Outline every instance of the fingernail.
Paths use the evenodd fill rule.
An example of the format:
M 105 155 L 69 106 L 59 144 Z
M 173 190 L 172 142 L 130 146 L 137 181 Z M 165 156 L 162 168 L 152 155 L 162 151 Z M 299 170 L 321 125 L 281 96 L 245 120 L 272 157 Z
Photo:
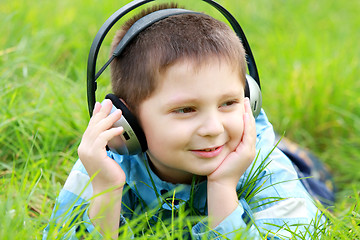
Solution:
M 247 96 L 245 99 L 245 105 L 246 103 L 249 107 L 250 105 L 250 100 Z

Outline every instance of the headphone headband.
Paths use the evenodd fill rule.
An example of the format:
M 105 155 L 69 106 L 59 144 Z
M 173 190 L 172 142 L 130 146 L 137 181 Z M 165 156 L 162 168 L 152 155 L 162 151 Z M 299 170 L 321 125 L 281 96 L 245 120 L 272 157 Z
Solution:
M 116 56 L 118 56 L 129 41 L 144 29 L 155 22 L 170 16 L 179 14 L 190 13 L 199 13 L 188 10 L 182 9 L 166 9 L 157 11 L 147 15 L 139 20 L 131 27 L 126 35 L 129 33 L 129 37 L 122 39 L 118 45 L 112 56 L 99 71 L 100 72 L 96 73 L 96 61 L 100 47 L 105 37 L 114 24 L 125 15 L 131 11 L 145 4 L 155 0 L 135 0 L 124 6 L 110 16 L 102 26 L 95 37 L 91 46 L 88 59 L 87 72 L 87 90 L 88 108 L 91 117 L 96 100 L 95 93 L 97 86 L 96 80 Z M 234 17 L 223 7 L 219 4 L 211 0 L 202 0 L 208 3 L 215 8 L 228 20 L 234 31 L 241 40 L 245 50 L 249 73 L 251 77 L 255 80 L 260 89 L 260 81 L 257 69 L 253 55 L 248 42 L 242 29 Z M 136 25 L 138 21 L 142 23 Z M 144 25 L 139 28 L 140 24 Z
M 201 13 L 183 9 L 174 8 L 170 9 L 164 9 L 153 12 L 146 15 L 135 22 L 126 33 L 122 39 L 121 39 L 109 60 L 105 63 L 103 67 L 96 73 L 95 80 L 97 79 L 113 60 L 114 58 L 119 56 L 123 50 L 132 39 L 135 38 L 138 34 L 151 25 L 156 22 L 171 16 L 181 14 L 190 13 L 195 14 L 199 14 Z

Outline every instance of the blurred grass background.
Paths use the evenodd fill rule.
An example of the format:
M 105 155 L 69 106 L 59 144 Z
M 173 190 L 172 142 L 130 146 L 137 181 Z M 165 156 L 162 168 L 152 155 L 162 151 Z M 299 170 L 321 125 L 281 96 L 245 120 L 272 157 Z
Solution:
M 54 201 L 62 186 L 72 165 L 77 158 L 77 147 L 88 120 L 86 96 L 86 65 L 89 48 L 98 29 L 112 13 L 129 1 L 78 0 L 48 1 L 2 0 L 0 4 L 0 105 L 0 239 L 38 238 L 50 215 Z M 312 151 L 328 165 L 334 176 L 337 187 L 337 201 L 333 214 L 335 222 L 342 223 L 330 230 L 334 238 L 355 239 L 359 237 L 360 149 L 360 44 L 360 1 L 310 0 L 279 1 L 271 0 L 239 1 L 219 0 L 239 21 L 245 32 L 255 57 L 262 82 L 263 106 L 277 131 Z M 199 1 L 179 1 L 187 7 L 221 18 L 217 12 Z M 97 96 L 99 101 L 110 90 L 108 72 L 102 76 Z M 101 50 L 101 60 L 108 55 L 110 36 Z

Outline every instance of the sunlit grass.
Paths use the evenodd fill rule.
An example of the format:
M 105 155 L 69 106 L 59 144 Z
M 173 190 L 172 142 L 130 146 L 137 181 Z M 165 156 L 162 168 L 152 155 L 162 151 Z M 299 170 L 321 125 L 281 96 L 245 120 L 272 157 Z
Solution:
M 86 97 L 86 66 L 88 51 L 94 36 L 106 18 L 128 1 L 38 1 L 34 2 L 21 0 L 15 1 L 4 0 L 0 5 L 1 34 L 0 43 L 0 172 L 0 239 L 38 239 L 50 216 L 55 199 L 77 157 L 77 147 L 88 120 Z M 264 108 L 276 130 L 316 153 L 329 167 L 334 175 L 338 189 L 336 205 L 332 214 L 328 216 L 332 223 L 323 239 L 360 239 L 359 195 L 360 189 L 360 97 L 359 93 L 360 46 L 358 42 L 360 35 L 359 1 L 272 1 L 265 0 L 236 2 L 224 0 L 220 2 L 234 14 L 244 28 L 257 62 L 262 82 Z M 173 225 L 158 223 L 152 236 L 157 238 L 171 235 Z M 110 90 L 106 74 L 101 80 L 98 95 L 99 100 Z M 198 10 L 206 5 L 187 0 L 186 4 Z M 101 48 L 103 60 L 107 55 L 108 45 Z M 206 8 L 213 15 L 218 16 L 216 12 Z M 185 220 L 183 215 L 177 224 Z

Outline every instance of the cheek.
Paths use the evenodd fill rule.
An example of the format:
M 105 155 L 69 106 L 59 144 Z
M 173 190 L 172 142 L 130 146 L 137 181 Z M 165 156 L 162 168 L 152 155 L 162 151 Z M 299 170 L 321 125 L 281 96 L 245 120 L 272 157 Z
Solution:
M 189 141 L 189 134 L 186 127 L 172 122 L 171 123 L 166 121 L 162 121 L 160 122 L 154 122 L 151 124 L 144 124 L 143 129 L 145 133 L 149 149 L 152 153 L 164 151 L 169 150 L 183 149 Z
M 173 129 L 165 129 L 163 125 L 162 125 L 156 129 L 152 129 L 145 132 L 147 138 L 148 146 L 148 150 L 151 155 L 151 159 L 154 165 L 155 161 L 157 164 L 175 167 L 177 166 L 181 166 L 181 161 L 176 161 L 185 157 L 184 155 L 185 151 L 184 151 L 187 147 L 188 142 L 184 136 L 182 132 L 177 131 Z

